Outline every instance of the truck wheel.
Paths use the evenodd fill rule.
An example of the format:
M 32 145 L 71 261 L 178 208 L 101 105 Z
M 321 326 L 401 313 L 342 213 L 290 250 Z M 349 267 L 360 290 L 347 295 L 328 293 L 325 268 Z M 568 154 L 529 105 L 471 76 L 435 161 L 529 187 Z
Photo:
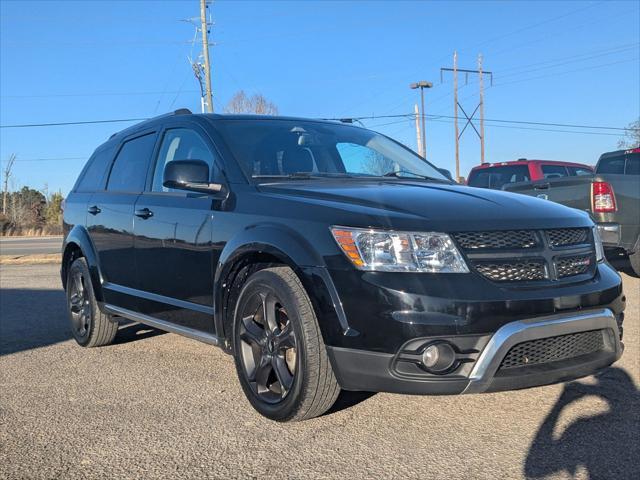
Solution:
M 242 289 L 235 307 L 233 337 L 235 363 L 240 382 L 246 396 L 254 408 L 265 417 L 278 421 L 296 421 L 313 418 L 326 412 L 333 404 L 340 390 L 329 361 L 311 301 L 295 273 L 289 267 L 274 267 L 258 271 L 249 277 Z
M 118 329 L 118 323 L 112 320 L 110 316 L 101 312 L 96 301 L 90 277 L 88 266 L 85 259 L 81 257 L 75 260 L 68 269 L 66 289 L 67 302 L 72 333 L 78 344 L 84 347 L 95 347 L 107 345 L 113 341 Z
M 640 249 L 637 248 L 635 252 L 633 254 L 629 255 L 629 260 L 633 271 L 637 277 L 640 277 Z

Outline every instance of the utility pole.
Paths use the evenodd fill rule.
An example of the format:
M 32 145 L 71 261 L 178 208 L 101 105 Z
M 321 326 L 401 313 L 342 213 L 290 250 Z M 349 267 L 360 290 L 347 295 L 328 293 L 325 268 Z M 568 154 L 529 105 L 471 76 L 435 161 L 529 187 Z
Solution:
M 470 125 L 480 140 L 480 155 L 481 163 L 484 163 L 485 158 L 484 137 L 484 75 L 489 75 L 492 86 L 493 82 L 493 76 L 492 72 L 484 71 L 482 65 L 482 55 L 478 56 L 478 70 L 462 69 L 458 68 L 457 56 L 457 52 L 454 52 L 453 61 L 453 68 L 440 68 L 441 83 L 443 80 L 443 72 L 453 72 L 454 116 L 455 131 L 456 173 L 456 179 L 460 180 L 460 152 L 459 139 Z M 477 74 L 479 78 L 480 92 L 479 102 L 473 111 L 469 116 L 458 100 L 458 73 L 465 73 L 465 83 L 467 83 L 470 74 Z M 458 124 L 458 111 L 462 112 L 466 120 L 464 127 L 460 131 Z M 473 119 L 478 111 L 480 116 L 479 125 L 480 130 L 477 129 Z
M 424 81 L 420 81 L 415 83 L 410 84 L 410 89 L 420 89 L 421 95 L 421 101 L 422 111 L 421 115 L 422 119 L 422 141 L 423 157 L 426 158 L 426 136 L 425 119 L 424 94 L 424 88 L 432 88 L 433 84 L 430 82 Z
M 208 25 L 206 16 L 207 4 L 207 0 L 200 0 L 200 11 L 202 35 L 202 41 L 204 61 L 206 87 L 207 109 L 209 113 L 213 113 L 213 107 L 211 85 L 211 79 L 209 55 L 208 32 Z
M 424 157 L 424 153 L 423 148 L 421 134 L 420 130 L 419 113 L 419 108 L 417 103 L 414 105 L 415 119 L 416 138 L 417 144 L 417 150 L 419 155 L 423 157 Z
M 459 138 L 458 115 L 458 101 L 457 62 L 457 51 L 454 51 L 453 62 L 454 90 L 454 106 L 455 140 L 455 151 L 456 173 L 456 181 L 460 181 L 460 172 L 459 149 Z
M 485 164 L 485 145 L 484 138 L 485 140 L 484 129 L 484 90 L 483 85 L 482 54 L 478 54 L 478 64 L 479 86 L 479 100 L 480 130 L 481 159 L 481 164 Z
M 5 216 L 7 212 L 8 188 L 8 183 L 11 175 L 11 171 L 14 163 L 16 159 L 16 154 L 11 154 L 8 161 L 3 173 L 4 178 L 3 201 L 3 207 L 2 211 Z

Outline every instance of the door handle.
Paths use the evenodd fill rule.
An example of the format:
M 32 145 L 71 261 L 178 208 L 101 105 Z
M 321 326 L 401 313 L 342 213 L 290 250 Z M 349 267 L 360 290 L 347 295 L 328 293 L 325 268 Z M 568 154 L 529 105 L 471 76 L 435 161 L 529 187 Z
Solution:
M 93 205 L 87 209 L 88 213 L 95 215 L 99 214 L 101 211 L 101 210 L 97 205 Z
M 147 219 L 153 216 L 153 212 L 147 208 L 143 208 L 141 209 L 136 209 L 135 211 L 135 215 L 140 218 Z
M 539 190 L 544 189 L 548 189 L 550 188 L 550 184 L 548 183 L 544 183 L 542 184 L 538 184 L 534 185 L 534 189 Z

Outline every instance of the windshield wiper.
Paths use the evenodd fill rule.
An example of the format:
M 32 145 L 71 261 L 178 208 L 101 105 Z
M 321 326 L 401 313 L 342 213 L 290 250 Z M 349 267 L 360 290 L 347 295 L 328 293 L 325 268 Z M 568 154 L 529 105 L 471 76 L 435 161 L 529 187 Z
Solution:
M 380 176 L 386 177 L 407 178 L 405 175 L 410 175 L 416 178 L 443 182 L 448 180 L 437 178 L 415 173 L 410 171 L 402 170 L 397 171 L 390 171 Z
M 264 174 L 252 175 L 252 178 L 274 178 L 297 179 L 302 179 L 325 178 L 352 178 L 353 176 L 345 173 L 335 172 L 336 173 L 326 172 L 296 172 L 288 174 Z

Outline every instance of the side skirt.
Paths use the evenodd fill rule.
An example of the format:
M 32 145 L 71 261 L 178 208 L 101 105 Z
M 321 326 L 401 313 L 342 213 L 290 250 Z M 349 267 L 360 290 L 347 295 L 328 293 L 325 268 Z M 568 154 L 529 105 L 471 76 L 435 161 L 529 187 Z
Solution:
M 174 333 L 212 345 L 222 347 L 223 343 L 220 338 L 212 334 L 200 331 L 187 327 L 177 325 L 143 314 L 109 304 L 104 304 L 104 309 L 107 313 L 123 317 L 133 321 L 141 323 L 154 328 L 169 332 Z

